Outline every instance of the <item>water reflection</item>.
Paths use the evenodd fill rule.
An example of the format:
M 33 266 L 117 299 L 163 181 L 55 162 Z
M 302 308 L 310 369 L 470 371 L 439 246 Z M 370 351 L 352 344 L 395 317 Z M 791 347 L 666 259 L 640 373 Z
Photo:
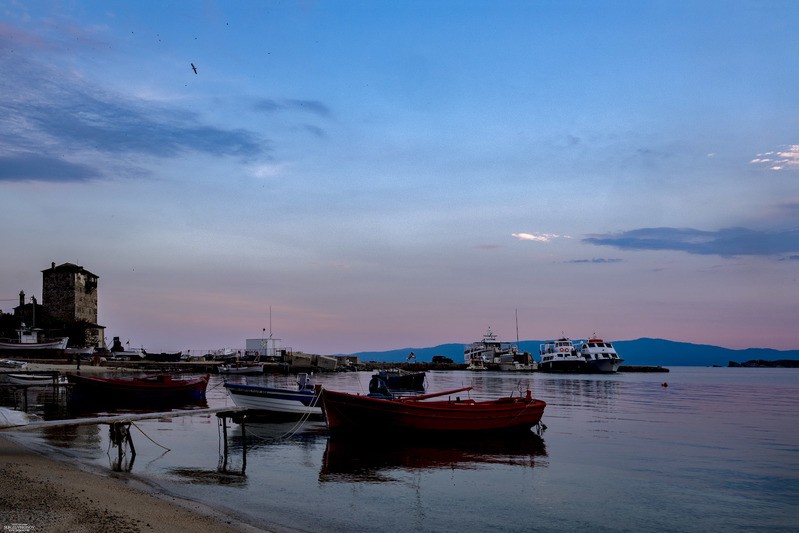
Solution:
M 321 421 L 291 421 L 289 422 L 249 422 L 244 425 L 238 425 L 233 429 L 231 441 L 232 445 L 241 445 L 245 439 L 249 448 L 284 442 L 288 440 L 295 442 L 310 442 L 328 434 L 325 422 Z
M 42 435 L 47 442 L 51 445 L 60 448 L 79 448 L 86 449 L 98 447 L 101 443 L 100 427 L 97 425 L 66 425 L 64 426 L 50 427 L 41 429 Z
M 466 437 L 459 439 L 433 440 L 425 443 L 396 441 L 382 442 L 338 436 L 329 438 L 325 452 L 319 478 L 322 482 L 338 481 L 353 482 L 382 482 L 391 481 L 391 471 L 396 469 L 415 470 L 448 469 L 469 470 L 495 465 L 507 465 L 532 468 L 547 455 L 544 439 L 531 432 L 525 434 L 488 437 Z
M 223 474 L 230 474 L 244 476 L 246 472 L 248 452 L 264 447 L 289 444 L 309 447 L 318 440 L 327 436 L 326 423 L 319 421 L 311 421 L 305 420 L 269 422 L 261 420 L 255 422 L 247 421 L 235 425 L 228 439 L 227 423 L 227 417 L 219 416 L 219 428 L 221 443 L 217 472 Z
M 554 379 L 541 379 L 536 384 L 536 393 L 540 396 L 545 397 L 549 405 L 569 406 L 605 411 L 612 408 L 622 391 L 625 384 L 615 379 L 602 379 L 568 378 L 558 377 Z
M 150 399 L 143 395 L 135 398 L 125 399 L 115 399 L 103 398 L 101 402 L 96 398 L 71 397 L 67 403 L 67 413 L 74 417 L 86 417 L 103 415 L 133 413 L 137 414 L 175 410 L 187 410 L 208 408 L 208 403 L 206 399 L 189 400 L 185 399 L 168 400 L 160 399 Z

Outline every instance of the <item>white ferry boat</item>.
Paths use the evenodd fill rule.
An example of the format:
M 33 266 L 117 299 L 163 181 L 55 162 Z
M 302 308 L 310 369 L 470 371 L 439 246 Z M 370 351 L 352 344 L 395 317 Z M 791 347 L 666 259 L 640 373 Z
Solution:
M 612 344 L 595 336 L 580 343 L 580 354 L 584 359 L 588 368 L 586 371 L 602 373 L 616 373 L 625 359 L 620 358 Z
M 565 337 L 539 345 L 539 353 L 541 360 L 538 365 L 538 369 L 543 372 L 579 373 L 588 371 L 585 359 L 578 352 L 569 338 Z
M 497 369 L 502 370 L 535 370 L 535 364 L 529 354 L 519 352 L 518 348 L 514 343 L 497 341 L 497 335 L 489 328 L 481 340 L 465 346 L 464 353 L 464 363 L 468 365 L 467 369 L 476 371 Z

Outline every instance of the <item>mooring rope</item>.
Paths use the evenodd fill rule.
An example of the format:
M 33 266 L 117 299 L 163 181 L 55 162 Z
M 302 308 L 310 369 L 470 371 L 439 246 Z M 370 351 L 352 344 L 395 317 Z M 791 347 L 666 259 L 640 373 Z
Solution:
M 155 441 L 146 434 L 135 422 L 131 422 L 131 426 L 132 425 L 138 429 L 145 437 L 153 443 L 167 451 L 171 451 L 171 449 L 160 444 Z

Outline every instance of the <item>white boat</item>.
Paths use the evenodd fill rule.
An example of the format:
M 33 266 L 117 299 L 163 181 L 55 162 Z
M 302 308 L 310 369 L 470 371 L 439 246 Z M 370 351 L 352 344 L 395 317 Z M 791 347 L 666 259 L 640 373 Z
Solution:
M 130 348 L 130 341 L 126 341 L 126 347 L 123 347 L 119 337 L 114 337 L 112 345 L 110 349 L 111 354 L 109 359 L 114 360 L 119 360 L 123 361 L 128 360 L 136 361 L 144 359 L 146 355 L 143 348 Z
M 51 373 L 9 373 L 4 375 L 7 382 L 16 385 L 26 385 L 30 386 L 43 385 L 50 385 L 56 383 L 66 383 L 66 378 L 62 376 Z
M 125 361 L 128 360 L 133 361 L 137 361 L 141 360 L 145 358 L 145 354 L 143 348 L 135 348 L 131 349 L 130 348 L 120 351 L 111 351 L 110 359 L 113 360 Z
M 537 363 L 534 362 L 525 364 L 517 361 L 511 362 L 500 362 L 498 366 L 500 371 L 515 371 L 520 372 L 537 370 Z
M 588 371 L 586 361 L 578 352 L 569 338 L 564 337 L 540 345 L 539 349 L 539 353 L 541 360 L 538 364 L 538 369 L 543 372 L 555 372 L 576 373 Z
M 497 335 L 489 328 L 481 340 L 465 346 L 464 353 L 464 362 L 469 370 L 481 371 L 486 369 L 509 370 L 534 370 L 537 366 L 528 353 L 520 353 L 515 343 L 497 341 Z
M 619 357 L 612 343 L 604 341 L 604 340 L 595 336 L 580 343 L 580 354 L 585 360 L 587 367 L 587 371 L 602 373 L 616 373 L 624 360 Z
M 482 360 L 478 358 L 471 360 L 467 367 L 467 370 L 474 371 L 484 371 L 488 369 Z
M 254 385 L 226 383 L 224 385 L 236 406 L 272 415 L 306 415 L 310 417 L 321 418 L 323 414 L 319 391 L 315 385 L 312 375 L 307 373 L 299 373 L 295 390 Z
M 8 359 L 0 360 L 0 367 L 5 368 L 19 369 L 23 369 L 27 367 L 27 362 Z
M 223 364 L 218 367 L 218 373 L 223 374 L 252 375 L 264 373 L 264 364 L 257 362 L 241 362 L 237 361 L 229 364 Z
M 18 339 L 14 340 L 7 339 L 0 341 L 0 353 L 10 353 L 37 357 L 58 356 L 62 356 L 67 345 L 68 337 L 48 339 L 42 337 L 42 330 L 40 328 L 28 327 L 23 323 L 19 329 L 17 329 Z
M 227 347 L 211 351 L 205 356 L 206 359 L 213 360 L 225 360 L 239 357 L 241 354 L 237 351 Z
M 83 348 L 66 348 L 65 352 L 67 356 L 76 357 L 80 357 L 84 359 L 90 358 L 94 355 L 95 349 L 94 347 L 85 347 Z

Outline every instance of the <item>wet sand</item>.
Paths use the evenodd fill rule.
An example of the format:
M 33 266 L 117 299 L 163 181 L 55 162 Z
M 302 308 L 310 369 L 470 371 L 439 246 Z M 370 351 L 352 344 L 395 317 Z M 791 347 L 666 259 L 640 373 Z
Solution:
M 0 432 L 0 524 L 4 531 L 59 532 L 156 532 L 201 531 L 209 533 L 263 531 L 238 522 L 230 517 L 220 516 L 211 509 L 199 503 L 175 498 L 135 480 L 111 473 L 102 475 L 83 470 L 76 465 L 49 458 L 23 446 Z
M 126 532 L 152 532 L 201 531 L 209 533 L 266 531 L 237 521 L 234 517 L 226 516 L 203 504 L 174 497 L 129 475 L 110 472 L 95 473 L 89 469 L 56 457 L 49 457 L 18 442 L 11 433 L 0 431 L 0 526 L 3 532 Z M 32 364 L 27 370 L 44 370 L 75 371 L 75 366 Z M 106 373 L 110 368 L 81 365 L 81 373 Z

